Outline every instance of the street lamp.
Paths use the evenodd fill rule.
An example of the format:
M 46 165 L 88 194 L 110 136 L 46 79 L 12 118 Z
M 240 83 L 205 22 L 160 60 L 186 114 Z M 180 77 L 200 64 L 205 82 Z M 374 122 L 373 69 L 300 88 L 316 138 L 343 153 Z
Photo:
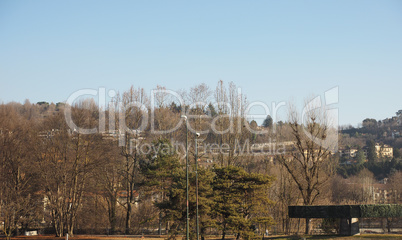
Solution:
M 189 240 L 189 177 L 188 173 L 189 169 L 188 158 L 188 129 L 187 120 L 187 116 L 183 115 L 181 115 L 181 118 L 183 118 L 186 124 L 186 240 Z
M 196 180 L 195 178 L 196 182 L 196 239 L 199 240 L 199 221 L 198 204 L 198 149 L 197 142 L 198 138 L 200 135 L 200 133 L 196 133 L 195 144 L 195 170 L 196 176 L 195 174 Z

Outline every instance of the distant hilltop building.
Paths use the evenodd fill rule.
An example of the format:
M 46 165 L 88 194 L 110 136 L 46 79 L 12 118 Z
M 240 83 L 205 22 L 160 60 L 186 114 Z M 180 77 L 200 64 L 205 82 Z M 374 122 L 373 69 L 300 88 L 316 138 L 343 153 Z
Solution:
M 377 157 L 384 158 L 392 158 L 393 156 L 393 147 L 390 146 L 385 144 L 376 143 L 375 146 L 375 150 Z M 344 149 L 340 149 L 339 152 L 340 157 L 343 157 L 347 159 L 352 159 L 356 157 L 359 150 L 358 148 L 348 148 Z M 366 146 L 362 148 L 365 157 L 367 157 L 367 155 L 368 147 Z
M 375 146 L 377 156 L 380 157 L 388 157 L 392 158 L 393 156 L 393 148 L 385 144 L 383 145 L 381 145 L 377 143 Z
M 377 157 L 381 157 L 392 158 L 393 156 L 393 147 L 389 146 L 390 145 L 376 143 L 375 146 L 375 150 Z M 364 148 L 363 148 L 365 156 L 367 156 L 367 147 L 366 147 Z
M 357 148 L 349 148 L 347 149 L 340 149 L 339 152 L 340 157 L 343 157 L 352 158 L 356 157 L 356 152 L 357 154 L 358 150 Z

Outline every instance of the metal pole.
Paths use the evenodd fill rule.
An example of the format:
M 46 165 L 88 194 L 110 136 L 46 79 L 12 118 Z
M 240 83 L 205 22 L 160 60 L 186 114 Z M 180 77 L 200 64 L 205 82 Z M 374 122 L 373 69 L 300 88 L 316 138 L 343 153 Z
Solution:
M 188 154 L 188 129 L 187 120 L 187 116 L 183 115 L 180 117 L 184 118 L 186 125 L 186 240 L 189 240 L 189 177 L 188 173 L 189 169 Z
M 199 240 L 199 220 L 198 203 L 198 148 L 197 144 L 198 136 L 199 135 L 197 132 L 195 140 L 195 164 L 196 182 L 196 239 Z

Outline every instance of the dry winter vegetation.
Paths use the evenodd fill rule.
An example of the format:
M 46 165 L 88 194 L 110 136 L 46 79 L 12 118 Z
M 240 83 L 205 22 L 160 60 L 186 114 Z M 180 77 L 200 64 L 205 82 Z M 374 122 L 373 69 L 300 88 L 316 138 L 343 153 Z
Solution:
M 92 100 L 77 100 L 72 106 L 61 103 L 56 104 L 43 102 L 32 104 L 27 100 L 24 104 L 10 103 L 0 105 L 0 217 L 2 234 L 9 237 L 32 230 L 61 237 L 68 233 L 71 239 L 78 239 L 75 234 L 155 234 L 172 239 L 185 233 L 186 211 L 186 166 L 185 157 L 186 135 L 188 139 L 190 238 L 195 239 L 196 215 L 196 181 L 195 164 L 198 164 L 198 202 L 200 235 L 204 238 L 216 234 L 221 238 L 261 238 L 267 233 L 284 234 L 337 232 L 336 222 L 317 219 L 305 223 L 299 219 L 288 219 L 287 206 L 292 205 L 377 203 L 384 200 L 390 203 L 400 203 L 400 197 L 396 194 L 387 198 L 375 197 L 374 189 L 380 177 L 387 177 L 388 182 L 385 186 L 388 192 L 401 193 L 400 155 L 389 159 L 365 159 L 351 166 L 339 167 L 340 155 L 323 143 L 334 129 L 327 124 L 325 113 L 322 109 L 311 109 L 302 122 L 297 110 L 290 108 L 288 121 L 277 122 L 268 116 L 262 127 L 247 117 L 247 98 L 237 92 L 236 86 L 232 83 L 227 85 L 220 81 L 214 90 L 203 83 L 179 94 L 183 101 L 179 102 L 160 85 L 154 95 L 150 97 L 143 88 L 132 88 L 116 96 L 107 107 L 100 107 Z M 370 224 L 392 231 L 398 219 L 388 219 L 379 221 L 373 220 Z M 344 133 L 340 135 L 341 142 L 359 144 L 368 139 L 353 138 L 352 134 Z M 183 122 L 182 114 L 189 116 L 187 122 Z M 81 129 L 94 129 L 90 135 Z M 95 239 L 118 239 L 122 238 L 101 237 Z M 195 140 L 198 144 L 198 156 L 195 150 Z M 46 239 L 36 237 L 28 239 Z

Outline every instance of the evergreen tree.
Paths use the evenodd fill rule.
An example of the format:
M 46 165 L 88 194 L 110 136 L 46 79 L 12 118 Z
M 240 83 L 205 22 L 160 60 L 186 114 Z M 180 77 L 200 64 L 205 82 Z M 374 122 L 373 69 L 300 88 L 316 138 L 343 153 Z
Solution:
M 260 174 L 248 173 L 241 167 L 229 166 L 228 167 L 216 168 L 214 170 L 215 175 L 213 183 L 213 189 L 215 193 L 214 202 L 212 209 L 212 213 L 216 221 L 217 226 L 222 232 L 222 239 L 225 239 L 226 233 L 230 230 L 236 233 L 238 239 L 241 237 L 245 239 L 250 239 L 254 237 L 255 223 L 271 223 L 272 220 L 266 211 L 262 211 L 261 206 L 268 205 L 270 201 L 264 192 L 270 185 L 273 179 L 268 176 Z
M 401 154 L 398 148 L 394 148 L 393 151 L 393 157 L 396 159 L 400 159 L 401 158 Z
M 356 157 L 355 157 L 358 165 L 359 164 L 364 164 L 364 163 L 366 159 L 366 156 L 365 158 L 363 150 L 359 149 L 356 153 Z
M 183 210 L 185 202 L 183 198 L 183 191 L 185 191 L 185 185 L 183 188 L 183 179 L 185 179 L 183 167 L 179 164 L 179 158 L 170 142 L 164 138 L 153 143 L 152 151 L 147 156 L 147 161 L 142 162 L 141 167 L 144 177 L 144 185 L 148 190 L 149 193 L 154 196 L 154 205 L 160 209 L 159 218 L 159 233 L 160 235 L 163 221 L 174 221 L 173 227 L 179 228 L 177 222 L 183 221 Z
M 207 114 L 211 116 L 212 117 L 214 117 L 218 115 L 215 108 L 213 104 L 209 103 L 208 106 Z
M 264 119 L 262 126 L 268 128 L 272 127 L 273 123 L 273 120 L 271 116 L 269 115 L 268 114 L 265 120 Z
M 206 232 L 208 228 L 215 227 L 215 222 L 210 213 L 212 207 L 214 203 L 214 192 L 212 188 L 212 185 L 214 173 L 209 169 L 198 166 L 198 198 L 199 220 L 199 225 L 200 237 L 204 240 Z M 189 180 L 190 184 L 189 193 L 189 216 L 191 221 L 190 224 L 190 229 L 195 229 L 190 231 L 190 237 L 195 239 L 196 233 L 196 194 L 196 183 L 195 172 L 191 171 L 189 174 Z M 183 194 L 185 193 L 183 190 Z M 185 185 L 182 186 L 185 187 Z M 185 188 L 182 189 L 185 190 Z M 182 213 L 185 214 L 185 212 Z
M 367 148 L 367 158 L 369 162 L 375 162 L 377 159 L 377 155 L 375 146 L 375 142 L 372 140 L 367 140 L 366 144 Z

